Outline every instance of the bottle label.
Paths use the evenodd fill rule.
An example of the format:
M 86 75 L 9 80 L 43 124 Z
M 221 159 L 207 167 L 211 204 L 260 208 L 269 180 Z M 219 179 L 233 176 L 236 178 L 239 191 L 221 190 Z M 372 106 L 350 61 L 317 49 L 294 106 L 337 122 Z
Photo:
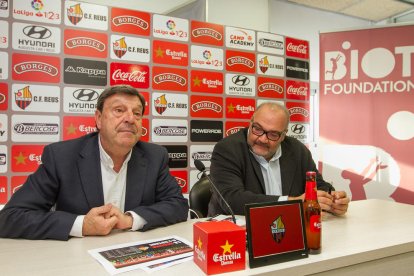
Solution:
M 313 232 L 320 232 L 321 230 L 321 224 L 320 215 L 312 215 L 310 218 L 310 231 Z

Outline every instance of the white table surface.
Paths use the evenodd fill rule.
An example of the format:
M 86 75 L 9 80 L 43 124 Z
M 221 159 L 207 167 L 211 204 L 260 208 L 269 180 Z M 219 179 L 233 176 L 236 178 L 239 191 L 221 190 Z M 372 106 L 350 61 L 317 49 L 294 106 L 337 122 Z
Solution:
M 246 270 L 229 273 L 227 275 L 245 275 L 272 274 L 277 271 L 287 275 L 300 275 L 329 272 L 333 270 L 379 260 L 385 265 L 387 258 L 398 258 L 399 254 L 412 254 L 414 250 L 414 205 L 403 204 L 390 201 L 372 199 L 360 201 L 351 202 L 347 214 L 341 218 L 330 215 L 323 220 L 322 229 L 322 253 L 317 255 L 311 255 L 307 258 L 253 269 L 249 269 L 246 255 Z M 104 268 L 90 256 L 87 250 L 118 244 L 165 237 L 175 235 L 185 238 L 192 243 L 192 225 L 196 220 L 189 221 L 167 227 L 155 229 L 144 233 L 138 232 L 116 232 L 104 237 L 71 238 L 68 242 L 63 241 L 41 240 L 37 241 L 25 240 L 0 239 L 0 275 L 108 275 Z M 157 275 L 192 276 L 205 274 L 191 261 L 150 274 Z M 121 275 L 151 275 L 141 270 L 135 270 Z

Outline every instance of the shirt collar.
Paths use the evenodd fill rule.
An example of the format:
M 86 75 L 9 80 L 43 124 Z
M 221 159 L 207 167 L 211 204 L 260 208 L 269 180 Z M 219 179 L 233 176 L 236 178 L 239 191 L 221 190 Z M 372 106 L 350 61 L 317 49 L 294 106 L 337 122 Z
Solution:
M 114 165 L 112 158 L 109 156 L 102 146 L 101 141 L 100 134 L 98 139 L 99 143 L 100 159 L 104 166 L 108 168 L 113 169 Z M 131 149 L 128 154 L 122 166 L 122 168 L 128 163 L 131 157 L 132 151 L 132 149 Z

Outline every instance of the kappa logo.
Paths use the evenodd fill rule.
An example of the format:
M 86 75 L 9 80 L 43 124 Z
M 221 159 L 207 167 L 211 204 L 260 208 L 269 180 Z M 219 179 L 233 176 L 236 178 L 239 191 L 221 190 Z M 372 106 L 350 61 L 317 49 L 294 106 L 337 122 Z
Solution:
M 27 86 L 23 88 L 18 90 L 19 91 L 15 92 L 15 102 L 18 107 L 24 110 L 29 106 L 32 101 L 32 94 L 30 91 L 29 86 Z
M 148 22 L 147 22 L 142 19 L 138 17 L 132 16 L 128 16 L 124 15 L 126 16 L 118 16 L 113 18 L 113 24 L 116 26 L 129 25 L 133 25 L 138 27 L 144 30 L 147 30 L 149 26 Z
M 83 12 L 80 6 L 82 4 L 77 4 L 72 6 L 67 9 L 67 14 L 68 18 L 72 24 L 76 25 L 82 20 L 83 16 Z
M 274 240 L 278 243 L 280 243 L 284 237 L 286 231 L 284 223 L 281 216 L 278 217 L 278 218 L 273 221 L 273 222 L 270 226 L 270 231 Z
M 42 26 L 30 25 L 32 26 L 27 26 L 23 29 L 23 33 L 28 37 L 35 39 L 46 39 L 50 37 L 51 37 L 52 33 L 48 28 Z
M 99 93 L 97 91 L 90 89 L 78 89 L 73 92 L 73 97 L 78 100 L 87 102 L 94 101 L 99 97 Z
M 254 66 L 254 61 L 251 60 L 245 57 L 241 56 L 235 56 L 228 59 L 227 60 L 227 65 L 230 66 L 236 65 L 238 64 L 247 66 L 249 68 L 253 68 Z
M 194 37 L 207 36 L 211 37 L 217 40 L 217 41 L 221 41 L 223 37 L 222 36 L 219 32 L 213 29 L 207 28 L 197 28 L 192 31 L 192 34 Z

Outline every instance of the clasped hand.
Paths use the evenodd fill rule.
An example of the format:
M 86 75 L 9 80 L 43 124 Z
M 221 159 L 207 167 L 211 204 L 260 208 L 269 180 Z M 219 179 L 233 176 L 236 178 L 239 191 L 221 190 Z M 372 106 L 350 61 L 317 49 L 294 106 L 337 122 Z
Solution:
M 350 200 L 344 191 L 333 191 L 330 193 L 323 191 L 319 190 L 317 191 L 318 201 L 323 212 L 324 211 L 329 212 L 336 215 L 342 215 L 346 213 L 347 211 Z
M 130 229 L 132 226 L 133 220 L 131 216 L 121 212 L 119 209 L 111 204 L 107 204 L 102 206 L 93 208 L 86 214 L 83 221 L 82 232 L 83 236 L 89 236 L 98 235 L 96 236 L 108 235 L 112 229 Z

